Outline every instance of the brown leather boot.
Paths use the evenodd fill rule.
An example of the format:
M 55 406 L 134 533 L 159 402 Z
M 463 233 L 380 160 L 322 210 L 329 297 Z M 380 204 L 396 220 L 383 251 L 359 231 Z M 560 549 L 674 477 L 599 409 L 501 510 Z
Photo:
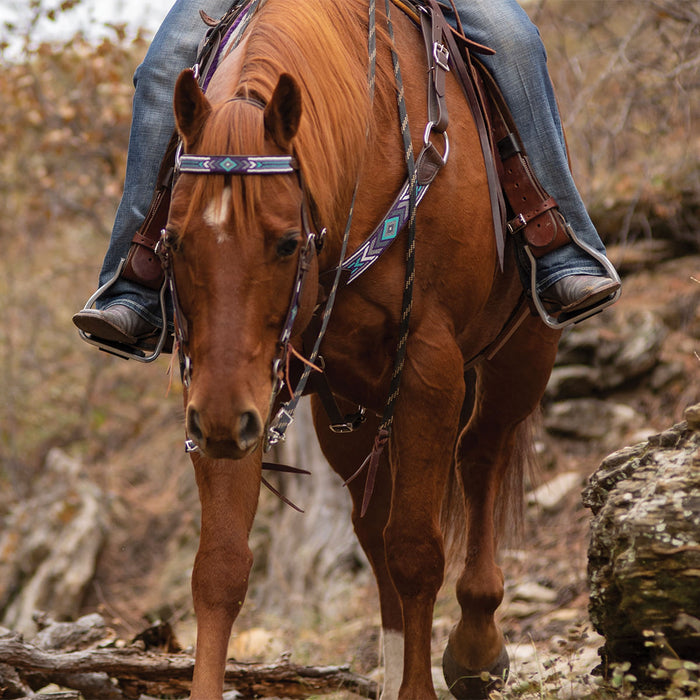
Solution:
M 569 275 L 555 283 L 542 292 L 541 299 L 546 308 L 553 313 L 562 312 L 568 314 L 575 311 L 591 308 L 607 299 L 620 288 L 620 282 L 607 277 L 588 275 Z
M 103 310 L 91 309 L 84 309 L 74 315 L 72 319 L 77 328 L 95 338 L 131 346 L 140 345 L 145 341 L 156 339 L 161 330 L 143 318 L 135 311 L 125 305 L 117 304 Z

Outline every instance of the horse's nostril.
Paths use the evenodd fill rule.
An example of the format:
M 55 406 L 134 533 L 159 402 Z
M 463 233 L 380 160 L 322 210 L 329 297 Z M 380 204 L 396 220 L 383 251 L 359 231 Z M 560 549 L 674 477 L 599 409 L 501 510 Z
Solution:
M 188 435 L 196 442 L 202 441 L 203 433 L 201 426 L 199 414 L 197 410 L 190 406 L 187 411 L 186 424 Z
M 240 446 L 244 449 L 260 439 L 262 432 L 262 427 L 261 420 L 257 411 L 247 411 L 241 414 L 239 422 L 239 438 Z

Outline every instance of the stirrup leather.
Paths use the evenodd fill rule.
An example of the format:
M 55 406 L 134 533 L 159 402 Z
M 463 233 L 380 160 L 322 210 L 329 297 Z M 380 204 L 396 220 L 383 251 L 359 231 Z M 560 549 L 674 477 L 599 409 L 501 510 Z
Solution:
M 537 277 L 536 258 L 532 251 L 531 246 L 526 243 L 522 246 L 527 255 L 530 262 L 530 295 L 534 306 L 542 320 L 548 327 L 558 330 L 577 323 L 602 311 L 613 304 L 619 299 L 621 292 L 620 287 L 606 299 L 590 307 L 569 313 L 561 313 L 555 316 L 547 311 L 537 291 Z M 603 255 L 579 239 L 567 223 L 567 231 L 572 243 L 587 253 L 603 266 L 608 276 L 616 282 L 620 283 L 620 277 L 611 262 Z
M 165 345 L 168 336 L 167 323 L 167 314 L 165 298 L 166 286 L 164 280 L 159 293 L 159 301 L 161 313 L 162 329 L 155 347 L 152 351 L 143 350 L 139 348 L 97 338 L 78 329 L 80 337 L 87 343 L 96 347 L 105 352 L 127 360 L 132 359 L 144 363 L 153 362 L 161 353 Z M 93 308 L 96 302 L 119 278 L 127 259 L 122 258 L 114 275 L 91 296 L 86 303 L 83 310 L 88 310 Z

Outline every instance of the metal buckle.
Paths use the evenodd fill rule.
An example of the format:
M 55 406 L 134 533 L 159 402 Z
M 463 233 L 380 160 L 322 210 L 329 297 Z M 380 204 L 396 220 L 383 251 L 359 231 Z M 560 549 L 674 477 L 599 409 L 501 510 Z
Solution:
M 288 412 L 284 404 L 279 410 L 275 417 L 273 422 L 268 428 L 265 438 L 264 451 L 268 452 L 271 447 L 285 440 L 286 436 L 285 434 L 287 429 L 294 419 L 293 414 Z
M 523 229 L 527 225 L 527 221 L 522 213 L 519 213 L 517 216 L 508 222 L 507 221 L 506 228 L 510 234 L 514 234 Z
M 332 424 L 329 427 L 331 431 L 337 434 L 344 434 L 353 432 L 363 424 L 366 418 L 366 408 L 361 406 L 356 413 L 345 416 L 344 422 Z
M 184 443 L 185 451 L 188 454 L 201 451 L 199 447 L 191 438 L 187 438 Z
M 325 241 L 327 232 L 327 230 L 324 226 L 317 234 L 315 240 L 315 244 L 316 252 L 319 253 L 321 252 L 324 246 Z
M 450 55 L 448 50 L 441 42 L 434 42 L 433 47 L 433 57 L 437 65 L 444 70 L 448 72 L 450 71 L 449 64 L 449 59 Z

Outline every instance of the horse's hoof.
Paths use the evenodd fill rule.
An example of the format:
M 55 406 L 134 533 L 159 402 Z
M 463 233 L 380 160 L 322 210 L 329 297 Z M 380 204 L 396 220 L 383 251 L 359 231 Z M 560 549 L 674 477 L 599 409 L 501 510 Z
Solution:
M 477 671 L 466 669 L 455 661 L 448 644 L 443 655 L 443 673 L 450 693 L 459 700 L 487 700 L 491 691 L 501 688 L 507 679 L 509 666 L 509 658 L 504 645 L 494 665 L 487 671 Z

